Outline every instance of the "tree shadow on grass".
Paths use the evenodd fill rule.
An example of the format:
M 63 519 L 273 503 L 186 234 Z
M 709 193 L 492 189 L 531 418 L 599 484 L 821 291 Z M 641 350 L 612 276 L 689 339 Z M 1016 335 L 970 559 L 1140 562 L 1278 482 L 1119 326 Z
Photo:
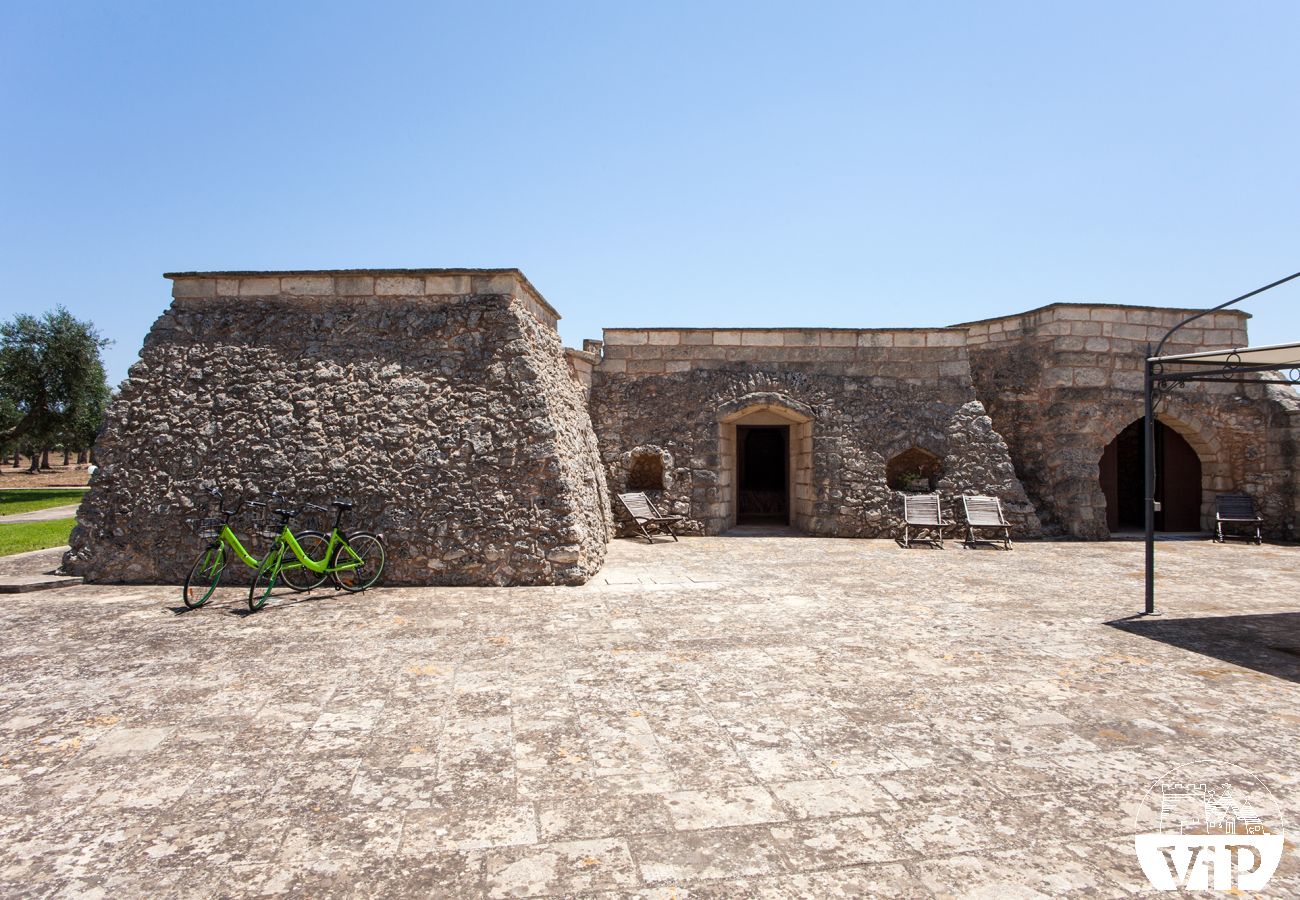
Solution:
M 1108 622 L 1111 627 L 1273 676 L 1300 683 L 1300 612 L 1173 619 L 1132 617 Z

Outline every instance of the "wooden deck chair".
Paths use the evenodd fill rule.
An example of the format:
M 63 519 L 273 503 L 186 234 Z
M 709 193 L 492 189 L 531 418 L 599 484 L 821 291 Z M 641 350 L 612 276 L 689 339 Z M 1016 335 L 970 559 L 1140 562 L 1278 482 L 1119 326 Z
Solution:
M 997 497 L 973 495 L 963 495 L 962 500 L 967 528 L 967 544 L 974 544 L 980 539 L 976 537 L 976 529 L 988 529 L 1001 530 L 1003 536 L 983 540 L 994 544 L 1000 540 L 1006 550 L 1012 549 L 1009 524 L 1006 520 Z
M 914 494 L 904 493 L 904 524 L 903 545 L 910 548 L 912 540 L 923 540 L 935 544 L 942 550 L 945 532 L 953 523 L 943 518 L 940 495 L 936 493 L 926 494 Z M 927 532 L 932 536 L 925 538 L 918 536 Z M 919 535 L 914 538 L 911 533 L 914 528 Z
M 637 528 L 649 543 L 655 543 L 647 528 L 653 528 L 659 531 L 667 531 L 676 542 L 678 538 L 672 528 L 672 524 L 682 522 L 685 517 L 674 515 L 662 516 L 653 505 L 645 493 L 626 493 L 617 495 L 620 502 L 631 516 Z
M 1253 498 L 1249 495 L 1242 493 L 1218 494 L 1216 498 L 1216 542 L 1224 542 L 1226 537 L 1223 528 L 1224 524 L 1254 526 L 1253 539 L 1257 545 L 1262 543 L 1261 527 L 1263 519 L 1258 513 Z M 1248 540 L 1252 538 L 1248 535 L 1241 535 Z

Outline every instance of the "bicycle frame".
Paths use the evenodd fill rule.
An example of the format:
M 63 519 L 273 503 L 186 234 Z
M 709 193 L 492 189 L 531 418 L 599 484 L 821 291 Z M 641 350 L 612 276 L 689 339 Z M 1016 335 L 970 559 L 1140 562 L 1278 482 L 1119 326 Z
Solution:
M 223 542 L 233 551 L 237 558 L 247 566 L 254 569 L 259 568 L 262 561 L 250 555 L 227 524 L 223 524 L 217 539 L 218 543 Z
M 319 561 L 312 560 L 303 549 L 286 525 L 277 539 L 281 554 L 280 569 L 286 568 L 283 558 L 283 550 L 287 548 L 303 567 L 317 574 L 355 569 L 362 563 L 354 556 L 353 561 L 332 567 L 328 564 L 339 545 L 346 545 L 346 536 L 336 527 L 331 530 L 323 559 Z

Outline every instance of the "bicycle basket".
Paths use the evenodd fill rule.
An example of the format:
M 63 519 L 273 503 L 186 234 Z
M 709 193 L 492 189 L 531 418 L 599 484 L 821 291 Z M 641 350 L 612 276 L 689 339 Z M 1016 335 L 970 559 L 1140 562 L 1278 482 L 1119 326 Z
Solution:
M 223 519 L 213 518 L 198 519 L 196 525 L 196 529 L 199 536 L 205 538 L 216 538 L 219 536 L 224 523 Z

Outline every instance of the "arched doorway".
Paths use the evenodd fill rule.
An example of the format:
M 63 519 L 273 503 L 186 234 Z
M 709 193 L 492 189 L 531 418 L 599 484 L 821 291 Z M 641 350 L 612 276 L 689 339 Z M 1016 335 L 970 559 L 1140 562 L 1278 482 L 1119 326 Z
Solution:
M 1167 532 L 1194 532 L 1202 530 L 1202 464 L 1197 452 L 1178 431 L 1158 421 L 1155 426 L 1156 489 L 1155 498 L 1160 507 L 1155 516 L 1155 530 Z M 1108 529 L 1113 532 L 1144 529 L 1143 420 L 1139 419 L 1127 426 L 1106 446 L 1099 464 L 1100 482 L 1107 506 L 1106 513 Z
M 723 405 L 719 411 L 718 478 L 717 502 L 709 508 L 711 533 L 718 533 L 743 522 L 786 524 L 807 532 L 812 522 L 813 498 L 812 473 L 812 409 L 781 394 L 764 392 L 748 394 Z

